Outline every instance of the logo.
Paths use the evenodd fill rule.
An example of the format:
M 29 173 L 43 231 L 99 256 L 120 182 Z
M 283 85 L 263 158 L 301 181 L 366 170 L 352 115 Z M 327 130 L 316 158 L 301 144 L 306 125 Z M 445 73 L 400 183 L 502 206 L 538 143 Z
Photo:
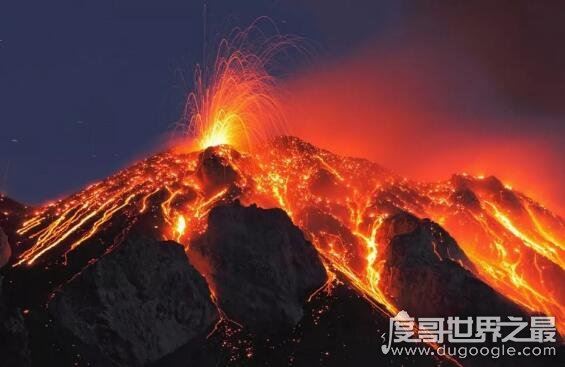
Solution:
M 509 316 L 505 319 L 498 316 L 459 317 L 423 317 L 415 319 L 405 311 L 401 311 L 395 316 L 389 319 L 388 340 L 385 332 L 382 336 L 384 343 L 381 347 L 383 353 L 388 354 L 393 347 L 393 343 L 425 343 L 437 346 L 445 343 L 454 344 L 460 343 L 467 344 L 494 343 L 505 343 L 509 342 L 520 343 L 543 343 L 556 342 L 556 334 L 555 317 L 549 316 L 532 316 L 527 321 L 523 317 Z M 441 353 L 441 348 L 445 348 L 441 346 L 436 350 Z M 425 354 L 434 354 L 434 351 Z M 521 356 L 521 351 L 516 354 Z

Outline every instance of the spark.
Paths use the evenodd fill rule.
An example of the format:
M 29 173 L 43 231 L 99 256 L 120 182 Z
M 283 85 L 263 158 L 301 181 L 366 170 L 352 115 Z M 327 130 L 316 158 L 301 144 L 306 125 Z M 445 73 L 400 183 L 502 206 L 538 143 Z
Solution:
M 240 151 L 247 151 L 261 143 L 285 132 L 285 119 L 281 109 L 276 86 L 276 79 L 269 74 L 268 67 L 274 57 L 290 48 L 301 48 L 298 38 L 277 34 L 267 38 L 259 25 L 266 18 L 260 18 L 246 29 L 237 30 L 231 37 L 221 40 L 211 73 L 207 75 L 200 67 L 196 68 L 194 80 L 195 90 L 189 95 L 185 108 L 185 118 L 188 136 L 192 139 L 189 143 L 189 149 L 204 149 L 211 146 L 230 145 Z

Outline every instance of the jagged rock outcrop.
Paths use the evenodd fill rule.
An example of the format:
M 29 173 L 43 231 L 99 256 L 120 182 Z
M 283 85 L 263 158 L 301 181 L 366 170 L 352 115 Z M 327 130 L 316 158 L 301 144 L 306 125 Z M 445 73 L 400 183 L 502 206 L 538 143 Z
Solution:
M 325 270 L 314 247 L 306 241 L 302 233 L 290 220 L 286 213 L 279 209 L 262 209 L 255 206 L 244 207 L 236 203 L 232 205 L 216 207 L 210 212 L 207 231 L 191 245 L 190 260 L 205 276 L 214 291 L 221 309 L 232 319 L 242 324 L 251 331 L 259 333 L 269 333 L 292 328 L 303 316 L 303 303 L 311 293 L 324 284 L 326 280 Z
M 339 219 L 315 207 L 309 207 L 298 214 L 304 230 L 308 233 L 326 233 L 341 239 L 335 243 L 327 242 L 323 240 L 319 240 L 318 245 L 327 249 L 331 246 L 345 258 L 350 266 L 357 272 L 362 272 L 366 266 L 365 249 L 364 244 L 360 242 L 359 238 L 354 235 L 349 228 L 344 225 Z
M 0 365 L 4 367 L 23 367 L 31 365 L 31 353 L 29 347 L 29 335 L 27 330 L 21 313 L 19 309 L 10 307 L 3 295 L 2 288 L 2 283 L 3 279 L 0 275 Z
M 464 207 L 474 211 L 478 211 L 482 208 L 479 200 L 475 193 L 471 190 L 467 188 L 462 188 L 455 191 L 451 196 L 451 200 L 455 203 L 463 206 Z
M 312 193 L 320 196 L 329 197 L 344 197 L 347 193 L 347 187 L 342 183 L 338 179 L 335 175 L 326 169 L 323 168 L 316 171 L 312 176 L 309 181 L 309 189 Z
M 11 257 L 12 253 L 12 251 L 7 236 L 1 227 L 0 228 L 0 268 L 1 268 L 8 263 Z
M 56 292 L 48 307 L 56 326 L 87 349 L 103 356 L 110 364 L 128 366 L 145 365 L 166 356 L 192 340 L 209 332 L 219 317 L 204 279 L 188 262 L 183 247 L 173 242 L 162 242 L 141 238 L 128 240 L 119 248 L 99 259 Z
M 452 237 L 437 224 L 427 219 L 421 220 L 407 213 L 403 212 L 388 218 L 383 225 L 379 234 L 379 242 L 385 245 L 380 257 L 384 262 L 380 283 L 385 292 L 398 308 L 418 317 L 435 316 L 440 317 L 486 315 L 520 316 L 525 315 L 524 311 L 480 280 L 470 270 L 473 266 Z
M 238 173 L 234 169 L 230 163 L 233 160 L 237 160 L 240 158 L 240 154 L 236 151 L 230 148 L 222 146 L 217 147 L 209 147 L 200 153 L 199 158 L 199 163 L 196 169 L 196 175 L 202 183 L 205 190 L 212 192 L 235 184 L 239 177 Z
M 2 267 L 10 256 L 15 256 L 19 243 L 18 242 L 19 237 L 16 232 L 20 226 L 29 208 L 22 204 L 0 193 L 0 267 Z M 2 263 L 4 259 L 4 264 Z

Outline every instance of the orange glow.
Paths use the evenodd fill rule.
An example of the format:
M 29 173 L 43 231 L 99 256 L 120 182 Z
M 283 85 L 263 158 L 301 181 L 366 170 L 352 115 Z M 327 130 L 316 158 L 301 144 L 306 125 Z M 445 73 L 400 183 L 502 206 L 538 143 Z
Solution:
M 236 35 L 235 48 L 226 41 L 222 43 L 213 74 L 208 80 L 197 71 L 196 89 L 187 102 L 187 118 L 190 140 L 179 147 L 144 160 L 63 200 L 45 206 L 27 218 L 18 232 L 28 245 L 15 265 L 31 266 L 88 245 L 94 236 L 118 226 L 122 230 L 149 217 L 163 238 L 178 241 L 190 255 L 190 242 L 205 230 L 208 213 L 214 206 L 237 199 L 246 204 L 282 208 L 302 230 L 318 251 L 332 279 L 344 278 L 375 306 L 391 316 L 399 310 L 380 287 L 383 243 L 379 243 L 379 231 L 386 218 L 396 210 L 404 210 L 420 217 L 429 217 L 446 228 L 475 265 L 474 273 L 499 292 L 531 312 L 542 312 L 556 317 L 560 332 L 565 332 L 564 254 L 565 221 L 525 195 L 503 184 L 493 177 L 457 175 L 448 180 L 430 183 L 407 180 L 367 160 L 345 157 L 315 147 L 296 138 L 272 136 L 281 132 L 280 104 L 274 96 L 274 80 L 266 73 L 265 63 L 274 50 L 270 47 L 257 56 L 248 49 L 247 30 Z M 418 148 L 399 146 L 404 134 L 417 134 L 424 131 L 418 122 L 412 125 L 414 104 L 400 105 L 389 99 L 392 111 L 371 116 L 372 108 L 363 101 L 351 101 L 346 80 L 342 80 L 340 99 L 335 99 L 334 90 L 320 81 L 321 97 L 301 95 L 306 105 L 325 115 L 310 124 L 311 113 L 304 115 L 303 134 L 340 151 L 351 152 L 360 147 L 383 152 L 404 149 L 411 153 L 411 163 L 435 174 L 453 168 L 456 163 L 448 161 L 455 153 L 434 158 L 418 154 Z M 222 180 L 208 184 L 201 150 L 211 146 L 215 158 L 222 163 L 217 168 Z M 441 144 L 446 137 L 434 138 L 434 131 L 423 134 L 426 144 Z M 456 142 L 469 140 L 452 132 L 448 137 Z M 359 123 L 360 130 L 343 128 L 351 122 Z M 472 199 L 461 200 L 459 195 L 466 195 Z M 384 127 L 374 127 L 385 120 Z M 338 140 L 333 129 L 340 131 Z
M 177 218 L 175 229 L 177 236 L 174 238 L 178 241 L 180 241 L 181 237 L 185 234 L 186 228 L 186 221 L 183 215 L 179 215 Z
M 234 32 L 233 36 L 220 42 L 212 71 L 208 76 L 200 67 L 196 68 L 194 81 L 195 89 L 188 97 L 185 109 L 185 118 L 189 141 L 187 145 L 188 150 L 204 149 L 208 147 L 228 144 L 240 151 L 247 151 L 258 144 L 266 141 L 284 132 L 284 119 L 277 96 L 274 78 L 267 72 L 267 65 L 274 56 L 289 47 L 297 47 L 298 43 L 294 38 L 277 34 L 267 38 L 260 28 L 265 18 L 261 18 L 245 29 Z
M 451 180 L 437 183 L 422 183 L 403 179 L 366 160 L 342 157 L 316 148 L 293 138 L 283 138 L 252 153 L 237 156 L 225 145 L 215 150 L 240 175 L 216 190 L 207 189 L 198 174 L 199 153 L 164 153 L 139 163 L 66 199 L 44 207 L 24 222 L 18 234 L 28 237 L 32 244 L 21 256 L 16 265 L 31 265 L 53 253 L 65 254 L 87 244 L 93 236 L 111 227 L 114 219 L 125 215 L 128 220 L 158 211 L 164 220 L 163 237 L 181 242 L 189 252 L 191 239 L 205 231 L 208 211 L 217 204 L 238 198 L 246 204 L 255 203 L 263 207 L 282 207 L 318 249 L 328 271 L 341 274 L 373 304 L 389 314 L 395 314 L 398 310 L 379 286 L 381 268 L 379 254 L 382 245 L 378 241 L 379 229 L 393 206 L 439 222 L 451 233 L 476 267 L 476 274 L 498 291 L 530 311 L 556 315 L 560 331 L 565 331 L 565 296 L 561 290 L 563 278 L 565 222 L 530 199 L 490 177 L 454 176 Z M 477 204 L 460 203 L 456 197 L 459 190 L 473 190 Z M 384 194 L 387 202 L 376 200 Z

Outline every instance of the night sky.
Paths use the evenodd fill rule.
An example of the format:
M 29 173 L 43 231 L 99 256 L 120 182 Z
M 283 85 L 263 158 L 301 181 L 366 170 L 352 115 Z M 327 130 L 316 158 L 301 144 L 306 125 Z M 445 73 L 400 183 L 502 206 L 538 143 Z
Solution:
M 33 1 L 2 1 L 0 7 L 0 190 L 23 202 L 37 203 L 69 193 L 92 181 L 102 178 L 161 147 L 181 115 L 184 99 L 191 87 L 193 67 L 202 59 L 203 35 L 203 2 L 182 0 Z M 557 157 L 553 180 L 565 179 L 563 160 L 565 153 L 565 50 L 565 11 L 541 2 L 521 1 L 452 1 L 297 1 L 227 1 L 209 0 L 208 5 L 208 46 L 235 26 L 245 26 L 261 15 L 269 16 L 282 32 L 303 36 L 316 45 L 317 53 L 308 61 L 315 67 L 337 63 L 362 50 L 388 46 L 394 42 L 411 47 L 423 41 L 441 45 L 443 50 L 456 49 L 458 57 L 441 66 L 456 75 L 462 64 L 473 64 L 473 76 L 453 84 L 453 90 L 441 93 L 465 100 L 472 99 L 474 104 L 455 104 L 463 110 L 471 107 L 489 111 L 494 116 L 520 116 L 513 119 L 490 119 L 478 127 L 489 134 L 535 136 L 540 142 L 546 139 Z M 466 81 L 481 79 L 481 88 Z M 494 127 L 492 120 L 504 121 Z

